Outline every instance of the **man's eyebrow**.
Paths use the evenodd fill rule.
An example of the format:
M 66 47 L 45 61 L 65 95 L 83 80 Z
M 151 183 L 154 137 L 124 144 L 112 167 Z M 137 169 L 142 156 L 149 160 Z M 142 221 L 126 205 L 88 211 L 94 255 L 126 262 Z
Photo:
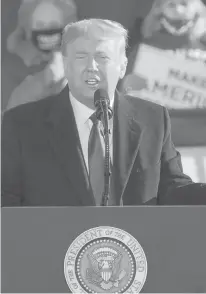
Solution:
M 95 54 L 99 54 L 108 55 L 108 52 L 103 51 L 99 50 L 95 52 Z
M 81 55 L 85 54 L 89 54 L 85 51 L 81 50 L 80 51 L 76 51 L 75 54 L 83 54 Z

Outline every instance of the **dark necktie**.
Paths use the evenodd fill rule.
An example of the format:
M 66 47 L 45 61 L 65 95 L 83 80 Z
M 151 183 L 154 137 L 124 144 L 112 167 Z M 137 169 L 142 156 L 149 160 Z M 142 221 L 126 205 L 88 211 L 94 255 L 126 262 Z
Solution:
M 93 123 L 93 125 L 90 134 L 88 144 L 88 159 L 89 173 L 90 181 L 95 199 L 97 205 L 101 205 L 103 190 L 104 192 L 104 155 L 103 144 L 101 143 L 100 126 L 100 122 L 96 117 L 96 113 L 94 113 L 90 118 Z

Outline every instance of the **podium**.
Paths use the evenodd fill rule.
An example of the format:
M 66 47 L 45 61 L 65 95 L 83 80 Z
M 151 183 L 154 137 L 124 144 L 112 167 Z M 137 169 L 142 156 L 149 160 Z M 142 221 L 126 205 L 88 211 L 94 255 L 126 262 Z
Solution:
M 64 275 L 64 260 L 69 247 L 76 238 L 84 232 L 92 228 L 107 226 L 120 229 L 132 235 L 139 243 L 144 251 L 147 261 L 147 278 L 140 293 L 206 293 L 206 207 L 73 207 L 41 208 L 16 208 L 2 208 L 2 271 L 1 275 L 2 287 L 2 293 L 71 293 Z

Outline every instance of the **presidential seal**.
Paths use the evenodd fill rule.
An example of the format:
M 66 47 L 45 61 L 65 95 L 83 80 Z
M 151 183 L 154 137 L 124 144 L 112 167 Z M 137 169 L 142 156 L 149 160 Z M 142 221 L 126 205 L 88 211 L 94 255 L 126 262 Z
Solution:
M 141 246 L 135 238 L 125 231 L 118 228 L 110 227 L 95 227 L 84 232 L 76 238 L 70 246 L 66 254 L 64 262 L 64 272 L 67 283 L 72 293 L 139 293 L 141 290 L 145 282 L 147 274 L 147 262 L 145 254 Z

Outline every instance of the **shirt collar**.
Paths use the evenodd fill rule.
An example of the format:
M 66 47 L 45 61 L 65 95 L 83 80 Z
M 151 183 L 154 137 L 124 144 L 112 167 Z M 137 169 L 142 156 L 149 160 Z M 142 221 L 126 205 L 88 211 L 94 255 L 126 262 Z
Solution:
M 90 117 L 90 116 L 96 111 L 88 107 L 75 98 L 72 94 L 70 90 L 69 92 L 69 95 L 70 99 L 74 112 L 76 118 L 79 122 L 86 123 Z M 110 105 L 113 109 L 114 101 L 114 97 L 110 102 Z
M 86 123 L 90 117 L 95 111 L 85 105 L 79 101 L 73 96 L 71 92 L 69 92 L 69 95 L 70 99 L 74 112 L 76 118 L 78 122 Z

